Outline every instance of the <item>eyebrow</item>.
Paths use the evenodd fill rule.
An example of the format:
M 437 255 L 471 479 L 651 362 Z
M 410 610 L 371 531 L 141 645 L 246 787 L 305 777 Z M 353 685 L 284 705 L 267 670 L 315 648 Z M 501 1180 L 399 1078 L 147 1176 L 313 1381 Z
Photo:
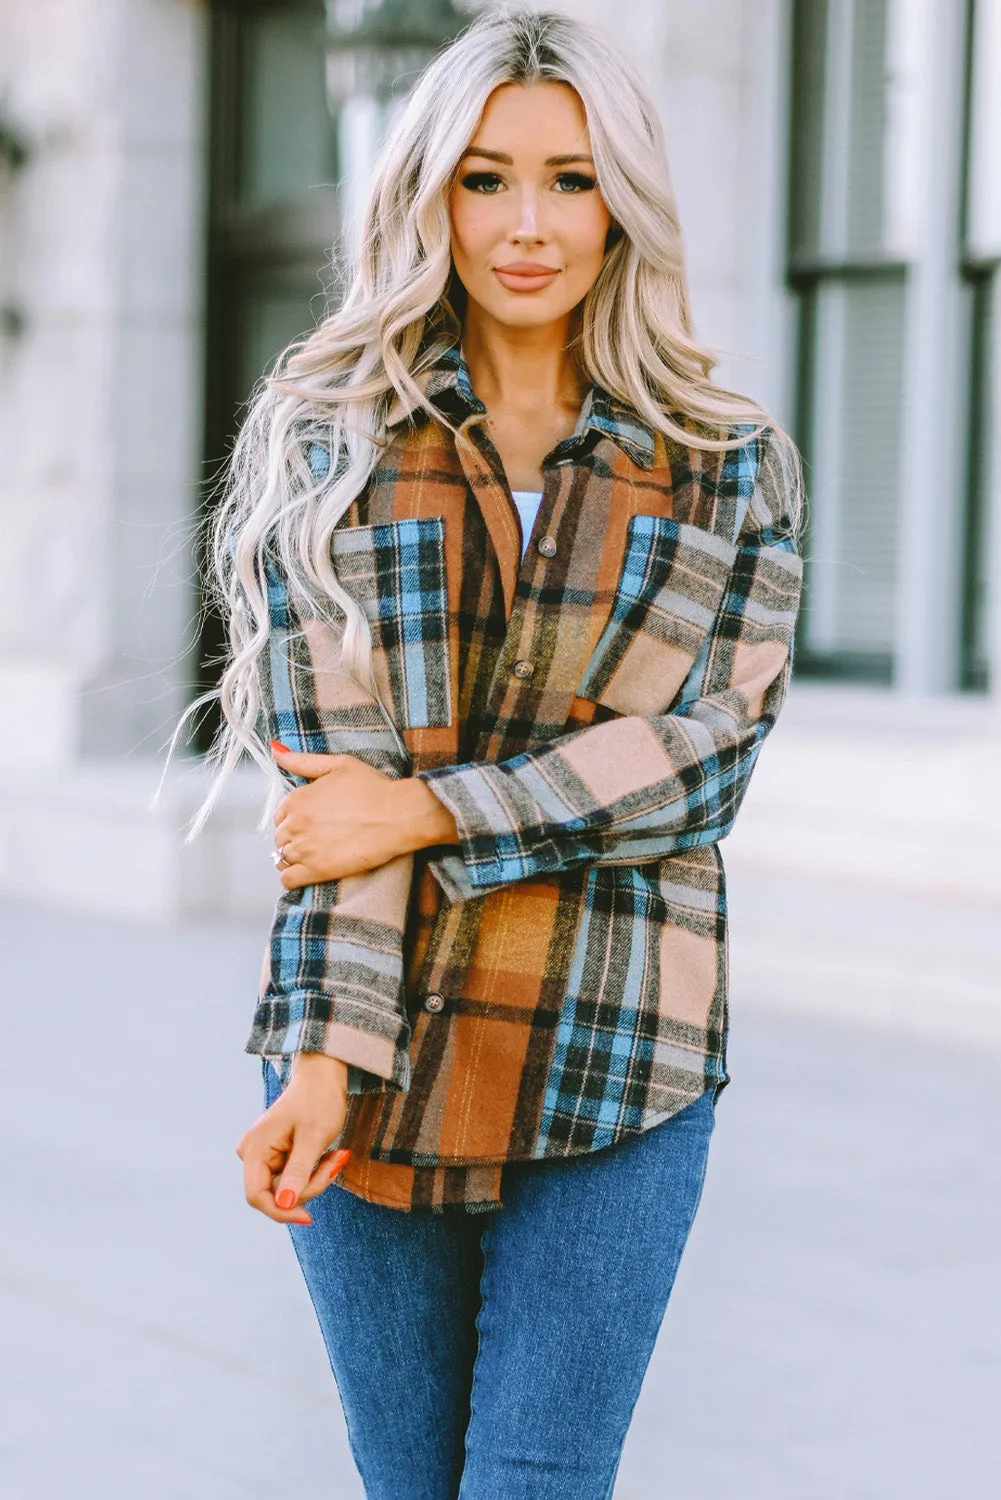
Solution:
M 506 165 L 514 165 L 513 159 L 509 154 L 481 148 L 469 147 L 463 154 L 463 158 L 470 156 L 477 156 Z M 585 163 L 594 164 L 592 156 L 585 154 L 563 154 L 547 158 L 544 164 L 548 166 L 559 166 L 574 163 Z

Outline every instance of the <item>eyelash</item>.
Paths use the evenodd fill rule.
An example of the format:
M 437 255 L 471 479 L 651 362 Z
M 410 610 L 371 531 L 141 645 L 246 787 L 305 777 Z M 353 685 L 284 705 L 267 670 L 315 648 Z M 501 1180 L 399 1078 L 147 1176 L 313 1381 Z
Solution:
M 503 182 L 499 174 L 488 172 L 472 172 L 461 178 L 462 186 L 471 191 L 480 192 L 487 196 L 493 195 L 496 187 L 503 186 Z M 578 192 L 593 191 L 596 187 L 596 180 L 584 173 L 563 172 L 554 180 L 558 183 L 568 183 L 573 185 L 572 191 L 566 195 L 574 195 Z

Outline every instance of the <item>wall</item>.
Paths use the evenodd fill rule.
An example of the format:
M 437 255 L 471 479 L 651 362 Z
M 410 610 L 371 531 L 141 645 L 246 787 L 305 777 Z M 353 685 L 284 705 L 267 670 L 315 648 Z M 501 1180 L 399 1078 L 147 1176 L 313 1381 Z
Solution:
M 188 541 L 200 457 L 205 18 L 197 5 L 171 0 L 0 0 L 0 95 L 31 153 L 0 207 L 7 224 L 4 299 L 20 308 L 24 331 L 0 345 L 0 521 L 5 539 L 0 574 L 0 704 L 13 732 L 0 737 L 0 755 L 21 757 L 26 740 L 37 763 L 65 767 L 85 755 L 148 755 L 158 749 L 164 726 L 184 699 L 193 602 Z

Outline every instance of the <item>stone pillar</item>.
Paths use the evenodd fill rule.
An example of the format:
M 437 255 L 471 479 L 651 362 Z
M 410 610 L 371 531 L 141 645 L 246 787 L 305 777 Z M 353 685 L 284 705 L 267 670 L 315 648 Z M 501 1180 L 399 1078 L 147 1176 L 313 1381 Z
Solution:
M 915 28 L 915 86 L 919 100 L 916 127 L 920 164 L 920 196 L 916 204 L 913 261 L 908 274 L 898 551 L 898 593 L 895 685 L 905 694 L 924 695 L 949 692 L 958 676 L 963 531 L 962 500 L 964 464 L 964 351 L 962 347 L 963 295 L 957 272 L 956 227 L 960 221 L 963 185 L 964 77 L 965 12 L 949 0 L 922 0 L 922 5 L 907 7 L 907 22 Z
M 206 10 L 185 0 L 0 0 L 0 98 L 28 144 L 29 156 L 4 204 L 11 287 L 4 292 L 24 311 L 23 329 L 6 335 L 0 357 L 0 524 L 4 537 L 0 602 L 0 700 L 6 725 L 0 755 L 21 757 L 27 744 L 37 764 L 66 768 L 90 756 L 155 756 L 188 693 L 195 599 L 190 543 L 200 479 Z

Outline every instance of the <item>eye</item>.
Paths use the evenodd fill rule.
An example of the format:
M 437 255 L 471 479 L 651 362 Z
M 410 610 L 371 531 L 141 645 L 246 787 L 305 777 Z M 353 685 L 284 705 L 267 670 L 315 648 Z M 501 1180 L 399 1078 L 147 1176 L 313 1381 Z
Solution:
M 584 173 L 574 172 L 563 172 L 557 177 L 554 185 L 557 191 L 564 193 L 572 193 L 592 191 L 597 187 L 596 179 Z
M 490 172 L 470 172 L 461 178 L 462 186 L 471 191 L 487 194 L 496 193 L 503 185 L 502 180 L 498 174 Z

